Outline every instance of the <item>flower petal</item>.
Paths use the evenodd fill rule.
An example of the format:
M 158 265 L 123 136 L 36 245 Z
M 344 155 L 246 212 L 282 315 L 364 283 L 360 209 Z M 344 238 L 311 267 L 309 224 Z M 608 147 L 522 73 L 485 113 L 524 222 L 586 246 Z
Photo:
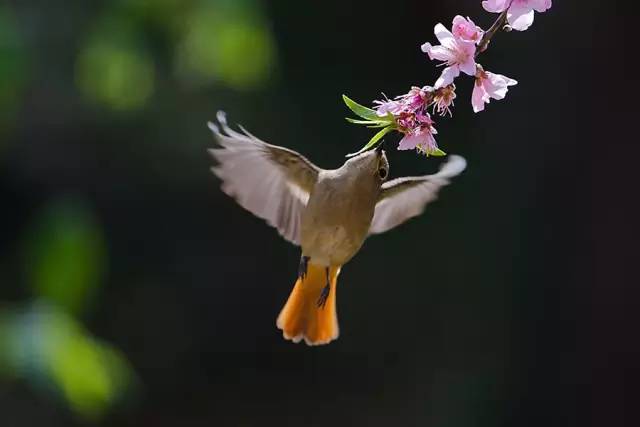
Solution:
M 455 37 L 459 39 L 467 42 L 471 42 L 475 43 L 479 41 L 482 36 L 483 31 L 480 27 L 476 26 L 474 22 L 469 18 L 465 18 L 460 15 L 454 17 L 452 24 L 452 32 Z
M 510 25 L 514 29 L 518 31 L 523 31 L 528 29 L 532 24 L 534 20 L 534 11 L 530 7 L 522 6 L 518 3 L 511 6 L 507 14 L 507 20 Z
M 422 138 L 422 140 L 419 146 L 425 153 L 430 154 L 438 149 L 435 139 L 431 133 L 425 133 Z
M 459 70 L 470 76 L 475 76 L 476 72 L 476 65 L 473 53 L 472 55 L 469 55 L 468 59 L 463 63 L 459 64 Z M 474 49 L 475 51 L 475 47 L 474 45 Z
M 460 70 L 458 65 L 453 65 L 445 68 L 442 72 L 440 76 L 437 80 L 434 87 L 436 89 L 446 86 L 453 83 L 454 79 L 459 76 Z
M 483 8 L 487 11 L 493 13 L 499 13 L 503 12 L 507 8 L 509 4 L 509 0 L 486 0 L 482 2 Z
M 487 78 L 484 82 L 485 90 L 487 91 L 488 95 L 495 99 L 499 100 L 503 99 L 506 95 L 508 91 L 508 87 L 516 84 L 518 82 L 503 75 L 486 72 Z
M 434 32 L 439 42 L 444 46 L 448 48 L 453 48 L 455 44 L 455 39 L 453 35 L 442 23 L 438 23 L 434 28 Z
M 423 139 L 421 136 L 415 135 L 405 135 L 399 143 L 397 150 L 410 150 L 414 149 L 421 143 Z
M 476 82 L 473 89 L 471 103 L 472 103 L 473 111 L 477 113 L 484 110 L 484 93 L 485 95 L 484 89 L 481 83 L 476 80 Z
M 430 45 L 428 42 L 423 45 L 423 51 L 425 51 L 431 60 L 439 60 L 445 62 L 454 61 L 455 57 L 454 52 L 441 45 L 435 46 Z
M 531 0 L 529 1 L 530 7 L 532 7 L 535 11 L 540 12 L 544 12 L 550 8 L 551 8 L 552 4 L 552 0 Z
M 453 20 L 452 22 L 454 27 L 457 26 L 461 25 L 463 26 L 467 24 L 467 20 L 462 16 L 460 15 L 456 15 Z
M 484 82 L 484 86 L 487 96 L 498 100 L 504 99 L 508 90 L 507 86 L 499 84 L 501 83 L 496 84 L 488 80 Z
M 394 115 L 398 114 L 402 110 L 402 105 L 398 101 L 392 100 L 386 100 L 384 101 L 373 101 L 377 105 L 373 107 L 379 117 L 385 117 L 390 113 Z
M 469 16 L 467 16 L 466 19 L 470 24 L 471 25 L 475 27 L 479 28 Z

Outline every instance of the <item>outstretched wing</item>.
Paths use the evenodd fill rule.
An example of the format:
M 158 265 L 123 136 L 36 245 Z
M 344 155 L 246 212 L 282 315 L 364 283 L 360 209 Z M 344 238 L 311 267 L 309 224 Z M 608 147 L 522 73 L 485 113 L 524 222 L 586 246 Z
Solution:
M 460 156 L 450 155 L 447 163 L 443 165 L 439 173 L 418 177 L 410 177 L 398 178 L 387 182 L 382 185 L 382 192 L 376 205 L 374 215 L 370 229 L 370 234 L 376 234 L 385 232 L 422 213 L 428 203 L 436 199 L 440 188 L 448 184 L 452 178 L 461 173 L 466 168 L 466 160 Z
M 310 192 L 317 180 L 320 169 L 298 153 L 288 149 L 272 145 L 258 139 L 242 128 L 243 133 L 237 132 L 228 127 L 224 113 L 219 111 L 217 118 L 222 130 L 216 124 L 209 122 L 209 126 L 221 147 L 208 150 L 219 164 L 211 169 L 222 181 L 222 190 L 237 201 L 241 206 L 269 223 L 287 240 L 297 245 L 299 244 L 300 216 L 308 200 Z

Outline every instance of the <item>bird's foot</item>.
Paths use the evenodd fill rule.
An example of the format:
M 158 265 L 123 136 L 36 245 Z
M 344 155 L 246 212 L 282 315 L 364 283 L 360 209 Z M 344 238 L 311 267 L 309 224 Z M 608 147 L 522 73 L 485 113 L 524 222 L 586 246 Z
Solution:
M 308 263 L 310 258 L 306 256 L 302 255 L 300 260 L 298 272 L 298 277 L 303 280 L 306 277 L 308 269 Z
M 330 287 L 331 286 L 327 285 L 322 289 L 320 296 L 317 301 L 317 306 L 320 308 L 324 308 L 325 305 L 327 300 L 330 293 Z
M 330 293 L 330 283 L 329 272 L 329 268 L 327 268 L 326 271 L 327 278 L 327 282 L 325 286 L 322 290 L 319 299 L 318 297 L 317 306 L 320 308 L 324 308 L 325 305 L 327 300 Z

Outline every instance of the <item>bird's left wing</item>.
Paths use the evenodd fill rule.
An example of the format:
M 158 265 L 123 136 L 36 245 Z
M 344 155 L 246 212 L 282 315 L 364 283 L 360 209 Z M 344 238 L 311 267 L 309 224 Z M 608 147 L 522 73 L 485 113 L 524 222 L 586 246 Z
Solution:
M 376 234 L 385 232 L 422 213 L 428 203 L 436 199 L 439 189 L 449 183 L 450 179 L 461 173 L 466 168 L 466 162 L 463 157 L 451 155 L 448 161 L 437 174 L 418 177 L 410 177 L 398 178 L 387 182 L 382 185 L 382 191 L 376 206 L 369 233 Z
M 300 217 L 309 197 L 311 191 L 317 180 L 320 169 L 297 152 L 261 141 L 242 128 L 243 133 L 237 132 L 228 127 L 224 112 L 219 112 L 217 117 L 222 130 L 214 123 L 208 124 L 221 147 L 208 150 L 219 164 L 211 169 L 223 182 L 222 190 L 237 201 L 240 205 L 276 228 L 285 239 L 299 246 Z

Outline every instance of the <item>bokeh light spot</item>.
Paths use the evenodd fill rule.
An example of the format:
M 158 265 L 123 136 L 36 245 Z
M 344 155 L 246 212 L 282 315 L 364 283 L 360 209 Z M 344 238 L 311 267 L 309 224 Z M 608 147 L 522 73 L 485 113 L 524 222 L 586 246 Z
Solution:
M 77 312 L 87 307 L 101 281 L 106 261 L 106 252 L 104 238 L 100 227 L 87 206 L 73 199 L 66 198 L 58 201 L 46 208 L 32 228 L 27 241 L 26 252 L 26 267 L 30 285 L 38 297 L 45 298 L 73 312 Z
M 200 7 L 194 9 L 187 19 L 186 32 L 178 48 L 176 56 L 177 68 L 182 79 L 190 82 L 215 81 L 236 89 L 249 90 L 264 86 L 270 76 L 276 61 L 276 49 L 272 34 L 259 14 L 251 7 L 223 7 L 214 3 L 205 3 Z
M 269 34 L 263 27 L 252 25 L 248 23 L 229 23 L 218 28 L 218 37 L 217 41 L 219 72 L 220 79 L 233 87 L 240 89 L 248 89 L 263 84 L 268 76 L 274 59 L 274 45 Z
M 90 38 L 78 57 L 76 67 L 76 81 L 80 90 L 88 99 L 106 106 L 114 110 L 125 111 L 138 109 L 144 106 L 154 92 L 155 69 L 150 55 L 138 45 L 134 37 L 121 30 L 117 25 L 107 25 Z
M 4 355 L 0 362 L 0 374 L 8 372 L 13 376 L 27 380 L 41 393 L 61 396 L 77 414 L 86 419 L 96 420 L 102 416 L 108 408 L 122 398 L 133 383 L 134 376 L 131 367 L 119 351 L 89 335 L 82 326 L 64 311 L 44 301 L 37 301 L 23 309 L 0 312 L 0 349 Z

